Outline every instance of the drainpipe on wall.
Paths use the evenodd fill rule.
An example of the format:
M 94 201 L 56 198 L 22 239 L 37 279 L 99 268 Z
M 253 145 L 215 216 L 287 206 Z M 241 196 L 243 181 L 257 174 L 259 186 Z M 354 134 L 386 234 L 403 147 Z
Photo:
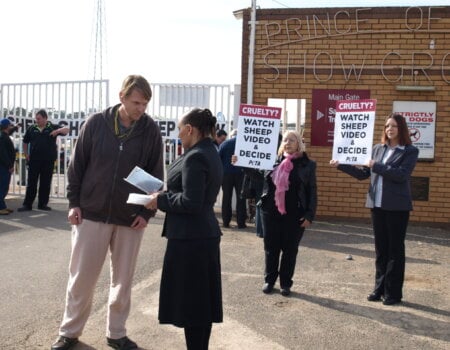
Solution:
M 256 21 L 256 0 L 252 0 L 251 15 L 250 25 L 251 27 L 250 31 L 249 46 L 248 74 L 247 85 L 247 104 L 253 104 L 253 94 L 254 72 L 254 59 L 255 43 Z

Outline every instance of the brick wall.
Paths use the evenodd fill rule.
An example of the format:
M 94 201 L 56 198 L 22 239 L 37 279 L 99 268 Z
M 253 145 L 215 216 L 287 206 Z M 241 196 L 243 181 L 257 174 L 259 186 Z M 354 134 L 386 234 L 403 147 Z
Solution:
M 436 113 L 435 156 L 433 161 L 419 161 L 412 176 L 429 179 L 428 200 L 415 200 L 411 221 L 446 225 L 450 223 L 450 18 L 450 7 L 390 7 L 365 9 L 350 8 L 286 9 L 263 9 L 257 11 L 256 43 L 254 73 L 253 103 L 266 105 L 269 98 L 294 99 L 306 99 L 306 122 L 304 135 L 309 155 L 317 161 L 317 169 L 319 197 L 318 216 L 329 217 L 363 219 L 369 218 L 369 210 L 364 207 L 366 193 L 369 181 L 359 181 L 329 167 L 333 147 L 310 145 L 311 133 L 311 98 L 313 89 L 323 89 L 370 90 L 370 98 L 377 100 L 374 144 L 379 142 L 385 118 L 392 110 L 393 101 L 437 101 Z M 243 19 L 242 102 L 246 102 L 250 8 L 242 11 Z M 396 85 L 413 85 L 434 86 L 436 91 L 396 91 Z M 418 75 L 414 75 L 412 65 L 413 60 Z M 357 68 L 349 75 L 349 71 L 352 64 Z M 432 39 L 435 44 L 433 49 L 430 45 Z

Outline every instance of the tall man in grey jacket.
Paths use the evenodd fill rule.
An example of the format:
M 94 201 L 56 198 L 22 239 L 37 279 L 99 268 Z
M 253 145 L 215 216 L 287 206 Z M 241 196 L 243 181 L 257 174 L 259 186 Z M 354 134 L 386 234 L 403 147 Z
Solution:
M 131 288 L 137 258 L 143 233 L 149 219 L 156 213 L 142 206 L 126 204 L 128 193 L 139 191 L 128 183 L 124 179 L 136 165 L 158 178 L 163 179 L 163 156 L 162 139 L 158 126 L 145 112 L 152 95 L 149 83 L 142 76 L 130 75 L 124 81 L 119 95 L 121 104 L 109 108 L 88 118 L 81 131 L 68 170 L 68 190 L 69 208 L 68 219 L 72 225 L 72 249 L 65 310 L 57 341 L 51 347 L 55 350 L 67 350 L 74 346 L 78 341 L 89 315 L 96 283 L 109 249 L 111 253 L 111 281 L 108 306 L 106 337 L 107 344 L 114 349 L 136 349 L 137 345 L 127 337 L 125 325 L 130 310 Z

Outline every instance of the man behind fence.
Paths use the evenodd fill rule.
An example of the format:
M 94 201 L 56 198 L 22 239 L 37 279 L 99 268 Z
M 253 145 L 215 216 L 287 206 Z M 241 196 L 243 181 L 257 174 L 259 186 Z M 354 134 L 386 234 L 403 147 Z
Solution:
M 156 213 L 141 206 L 126 204 L 128 193 L 138 191 L 124 180 L 134 167 L 138 166 L 159 179 L 163 179 L 163 156 L 162 139 L 158 126 L 145 112 L 152 95 L 150 85 L 142 76 L 130 75 L 124 81 L 119 95 L 121 104 L 109 108 L 88 118 L 81 130 L 68 170 L 69 221 L 72 225 L 72 250 L 69 269 L 69 277 L 64 316 L 59 329 L 59 337 L 51 348 L 55 350 L 68 350 L 77 343 L 89 316 L 96 283 L 109 249 L 111 262 L 111 279 L 108 306 L 106 332 L 106 343 L 114 349 L 136 349 L 138 345 L 127 337 L 125 325 L 130 310 L 131 286 L 139 250 L 144 230 L 150 217 Z
M 61 127 L 48 121 L 48 113 L 43 109 L 36 112 L 35 119 L 36 123 L 28 128 L 23 139 L 23 149 L 28 165 L 28 177 L 25 198 L 22 207 L 18 208 L 18 212 L 28 211 L 32 210 L 32 206 L 38 192 L 38 209 L 47 211 L 52 210 L 48 205 L 55 160 L 57 159 L 57 152 L 56 137 L 59 135 L 66 135 L 69 131 L 69 127 Z M 38 190 L 38 182 L 39 184 L 39 193 Z

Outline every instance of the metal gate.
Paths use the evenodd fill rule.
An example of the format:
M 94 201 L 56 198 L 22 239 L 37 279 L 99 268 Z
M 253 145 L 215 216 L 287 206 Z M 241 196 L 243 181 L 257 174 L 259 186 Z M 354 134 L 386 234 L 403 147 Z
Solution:
M 43 108 L 47 110 L 50 120 L 54 123 L 70 127 L 70 133 L 64 137 L 58 137 L 58 159 L 56 163 L 51 194 L 52 197 L 65 197 L 67 181 L 67 167 L 73 145 L 78 135 L 79 130 L 85 118 L 92 113 L 102 110 L 109 106 L 109 80 L 89 80 L 83 81 L 49 82 L 5 84 L 0 84 L 0 104 L 3 118 L 9 118 L 12 122 L 20 125 L 18 131 L 12 137 L 17 150 L 17 165 L 11 181 L 10 194 L 24 195 L 26 183 L 26 165 L 22 152 L 22 138 L 28 126 L 34 122 L 34 115 L 37 110 Z M 217 127 L 230 132 L 236 113 L 236 104 L 239 100 L 240 86 L 236 85 L 233 91 L 230 85 L 180 84 L 151 84 L 153 95 L 146 112 L 155 119 L 159 126 L 165 143 L 165 164 L 169 164 L 183 152 L 178 137 L 177 124 L 180 117 L 187 111 L 194 107 L 209 108 L 218 120 Z
M 182 150 L 178 135 L 177 124 L 181 116 L 189 110 L 196 107 L 201 108 L 209 108 L 218 120 L 216 127 L 228 131 L 231 127 L 233 116 L 231 110 L 235 94 L 230 85 L 179 84 L 152 84 L 153 96 L 147 111 L 156 121 L 160 127 L 161 132 L 165 143 L 165 155 L 164 153 L 165 164 L 169 164 L 177 157 L 181 154 Z
M 70 127 L 70 133 L 65 137 L 58 137 L 57 143 L 58 147 L 58 158 L 55 164 L 55 172 L 53 179 L 51 197 L 65 197 L 67 166 L 73 144 L 77 137 L 81 125 L 86 117 L 90 114 L 103 109 L 109 105 L 109 80 L 86 80 L 84 81 L 70 81 L 0 84 L 0 97 L 1 117 L 10 119 L 13 123 L 18 125 L 18 130 L 12 136 L 17 152 L 15 170 L 12 177 L 10 188 L 10 194 L 24 194 L 26 186 L 26 163 L 22 151 L 22 139 L 27 127 L 34 123 L 34 116 L 36 111 L 42 108 L 46 109 L 50 120 L 54 123 Z

